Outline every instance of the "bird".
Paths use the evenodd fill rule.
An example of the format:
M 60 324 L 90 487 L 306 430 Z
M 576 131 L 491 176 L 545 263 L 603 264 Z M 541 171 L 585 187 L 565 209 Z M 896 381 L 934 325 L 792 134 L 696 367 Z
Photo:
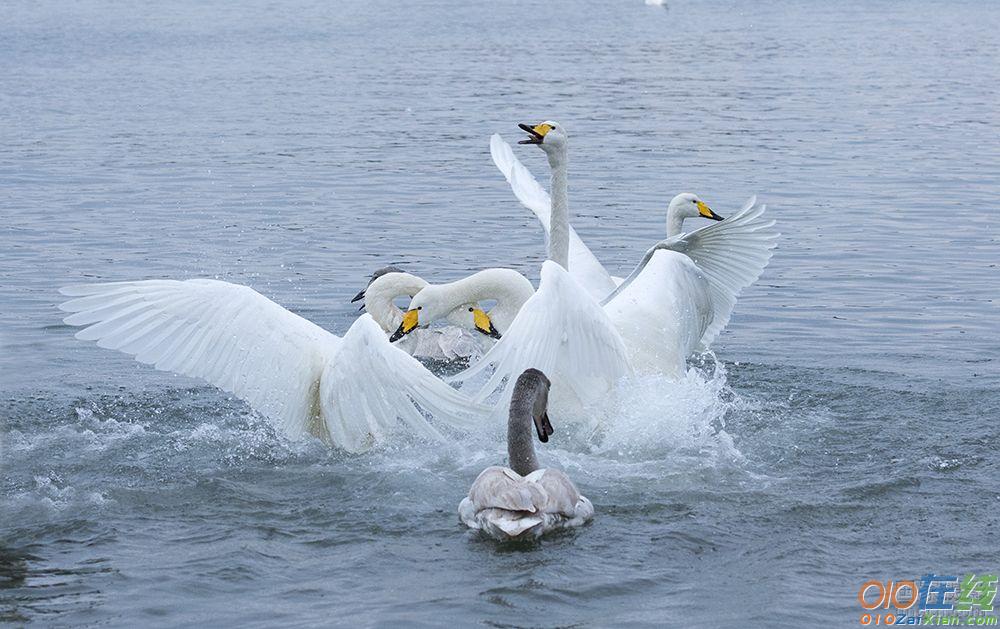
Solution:
M 424 438 L 447 442 L 443 428 L 470 430 L 480 425 L 482 415 L 492 410 L 449 386 L 411 356 L 393 346 L 369 313 L 359 317 L 342 338 L 291 312 L 247 286 L 210 279 L 148 280 L 67 286 L 60 291 L 71 299 L 59 307 L 70 314 L 63 322 L 84 328 L 75 335 L 79 340 L 96 341 L 99 347 L 121 351 L 157 369 L 199 378 L 247 402 L 290 439 L 310 434 L 330 445 L 351 452 L 361 452 L 381 444 L 403 427 Z
M 478 360 L 498 335 L 494 330 L 477 328 L 477 322 L 490 319 L 479 307 L 477 303 L 472 302 L 461 304 L 442 317 L 449 323 L 445 326 L 419 329 L 404 338 L 396 337 L 395 346 L 415 357 L 437 361 Z M 377 270 L 371 275 L 367 287 L 358 292 L 351 302 L 362 302 L 359 310 L 369 312 L 386 334 L 393 334 L 403 323 L 404 312 L 396 305 L 395 300 L 405 297 L 409 299 L 430 285 L 426 280 L 394 266 L 387 266 Z
M 423 321 L 432 322 L 445 318 L 451 321 L 462 317 L 464 309 L 472 313 L 472 328 L 493 339 L 500 339 L 503 332 L 507 330 L 523 304 L 536 291 L 530 281 L 517 271 L 504 268 L 493 268 L 480 271 L 456 281 L 444 284 L 428 284 L 414 294 L 414 299 L 419 293 L 420 299 L 416 302 L 412 301 L 407 312 L 399 311 L 398 325 L 390 338 L 394 340 L 426 330 L 420 327 Z M 485 301 L 494 301 L 496 305 L 487 312 L 472 305 Z M 443 303 L 453 304 L 448 309 L 439 309 L 434 306 Z
M 716 336 L 727 324 L 740 291 L 758 278 L 771 257 L 778 235 L 772 228 L 775 222 L 763 219 L 764 206 L 757 207 L 753 196 L 737 214 L 725 221 L 694 193 L 680 193 L 673 198 L 667 208 L 666 240 L 655 243 L 625 281 L 609 275 L 570 227 L 570 274 L 599 299 L 627 345 L 632 366 L 641 373 L 662 373 L 676 377 L 683 375 L 686 357 L 695 352 L 707 350 Z M 567 179 L 565 172 L 566 139 L 561 137 L 546 151 L 552 171 L 552 201 L 498 133 L 491 137 L 491 156 L 518 199 L 536 215 L 546 231 L 565 218 Z M 520 143 L 537 144 L 545 150 L 551 125 L 566 130 L 552 122 L 536 126 L 519 125 L 530 137 Z M 682 231 L 684 219 L 700 217 L 719 222 L 686 234 Z M 617 287 L 605 294 L 608 277 Z M 583 265 L 582 271 L 573 265 L 579 260 Z M 537 128 L 546 134 L 532 133 Z
M 684 219 L 701 217 L 717 221 L 725 220 L 693 193 L 681 193 L 671 199 L 666 212 L 666 239 L 655 244 L 646 254 L 626 281 L 609 274 L 571 228 L 570 237 L 570 274 L 605 305 L 627 289 L 652 260 L 661 278 L 671 265 L 684 264 L 683 259 L 672 259 L 666 255 L 652 256 L 656 251 L 677 251 L 696 261 L 701 272 L 707 276 L 712 310 L 711 317 L 692 350 L 705 351 L 728 322 L 739 293 L 758 278 L 768 263 L 780 234 L 773 230 L 774 222 L 762 218 L 767 206 L 756 206 L 756 197 L 751 197 L 737 213 L 720 225 L 712 225 L 683 234 Z M 495 164 L 508 182 L 517 199 L 535 214 L 547 234 L 549 230 L 551 201 L 548 195 L 499 134 L 493 134 L 490 144 L 491 155 Z M 692 321 L 684 328 L 690 337 L 692 326 L 701 327 L 707 314 L 691 310 L 690 306 L 699 302 L 699 282 L 688 282 L 687 307 L 680 311 Z M 612 308 L 620 325 L 633 332 L 638 328 L 621 309 L 626 302 L 636 298 L 634 290 L 626 300 L 621 301 Z M 672 354 L 682 354 L 691 343 L 685 342 L 675 332 L 669 338 L 682 341 Z M 650 339 L 640 336 L 631 346 L 640 352 Z M 659 289 L 645 298 L 667 298 L 669 294 Z M 677 309 L 677 304 L 661 304 L 657 311 Z M 553 177 L 552 187 L 566 184 L 566 179 Z M 675 357 L 670 362 L 676 369 L 681 363 Z M 652 366 L 666 362 L 653 360 Z M 675 277 L 684 277 L 683 270 L 680 275 L 666 274 Z M 640 309 L 630 305 L 627 311 Z M 613 285 L 608 291 L 608 277 Z
M 471 529 L 480 531 L 499 541 L 535 539 L 554 530 L 581 526 L 593 517 L 594 508 L 590 500 L 583 496 L 565 473 L 557 469 L 540 467 L 533 444 L 533 427 L 541 443 L 547 443 L 554 431 L 547 413 L 548 397 L 551 383 L 543 372 L 529 367 L 517 378 L 509 408 L 507 440 L 509 467 L 491 466 L 482 471 L 474 481 L 467 496 L 460 502 L 458 510 L 460 521 Z
M 740 290 L 754 281 L 767 263 L 776 237 L 771 222 L 761 219 L 764 208 L 751 203 L 725 221 L 697 196 L 686 192 L 673 198 L 667 210 L 668 238 L 652 247 L 630 276 L 606 295 L 601 287 L 614 286 L 613 280 L 594 282 L 595 277 L 608 275 L 569 226 L 566 164 L 568 136 L 564 126 L 551 120 L 535 125 L 519 125 L 529 136 L 520 143 L 537 145 L 546 153 L 552 172 L 552 201 L 515 157 L 509 146 L 497 135 L 491 141 L 491 150 L 519 199 L 549 227 L 548 260 L 543 265 L 539 290 L 524 301 L 503 337 L 481 360 L 450 379 L 468 385 L 493 367 L 493 373 L 473 394 L 481 402 L 498 392 L 509 394 L 509 384 L 525 367 L 540 367 L 558 383 L 560 392 L 576 394 L 567 402 L 581 408 L 607 393 L 622 376 L 637 372 L 682 377 L 688 356 L 709 343 L 728 320 Z M 432 314 L 448 311 L 462 296 L 444 290 L 415 296 L 409 307 L 425 310 L 420 324 L 430 323 Z M 684 219 L 696 215 L 715 220 L 712 225 L 688 233 L 680 232 Z M 574 272 L 576 260 L 585 260 L 586 273 Z

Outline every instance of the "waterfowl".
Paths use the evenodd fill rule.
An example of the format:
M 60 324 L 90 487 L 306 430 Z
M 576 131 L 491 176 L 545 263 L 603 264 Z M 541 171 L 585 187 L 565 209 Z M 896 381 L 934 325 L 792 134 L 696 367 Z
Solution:
M 480 473 L 459 506 L 459 519 L 470 528 L 481 531 L 500 541 L 536 538 L 553 530 L 581 526 L 593 517 L 594 510 L 592 503 L 580 493 L 565 473 L 557 469 L 540 467 L 533 444 L 533 428 L 541 442 L 546 443 L 554 431 L 547 413 L 548 396 L 551 383 L 544 373 L 536 369 L 527 369 L 516 380 L 509 409 L 507 441 L 509 467 L 492 466 Z

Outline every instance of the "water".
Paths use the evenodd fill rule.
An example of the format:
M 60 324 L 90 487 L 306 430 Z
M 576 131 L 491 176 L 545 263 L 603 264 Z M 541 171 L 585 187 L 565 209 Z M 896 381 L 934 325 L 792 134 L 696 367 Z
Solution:
M 857 589 L 864 580 L 997 570 L 998 485 L 998 174 L 1000 170 L 1000 4 L 974 2 L 670 2 L 666 10 L 633 0 L 566 2 L 111 3 L 9 2 L 0 29 L 0 394 L 3 482 L 0 494 L 0 619 L 42 625 L 397 625 L 770 627 L 858 623 Z M 723 215 L 757 192 L 785 236 L 763 278 L 745 293 L 711 360 L 677 384 L 646 380 L 628 384 L 622 404 L 593 412 L 613 420 L 599 432 L 563 430 L 541 457 L 566 469 L 598 509 L 592 526 L 526 547 L 502 547 L 467 535 L 456 522 L 455 507 L 480 468 L 503 460 L 500 428 L 444 446 L 403 439 L 371 454 L 352 456 L 282 439 L 240 402 L 191 380 L 161 373 L 72 338 L 56 309 L 58 286 L 81 281 L 210 277 L 245 283 L 333 331 L 344 333 L 357 312 L 349 301 L 370 271 L 391 261 L 437 282 L 487 266 L 508 265 L 536 278 L 543 252 L 536 220 L 515 202 L 488 158 L 488 136 L 497 130 L 516 140 L 515 122 L 562 121 L 571 135 L 571 201 L 576 228 L 610 269 L 625 271 L 662 231 L 666 202 L 677 191 L 696 191 Z M 540 150 L 522 146 L 517 153 L 539 176 L 547 172 Z

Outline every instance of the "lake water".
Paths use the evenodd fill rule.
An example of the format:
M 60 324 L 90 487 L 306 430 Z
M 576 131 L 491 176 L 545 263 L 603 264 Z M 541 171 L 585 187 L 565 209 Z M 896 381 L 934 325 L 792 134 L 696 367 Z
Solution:
M 781 627 L 857 625 L 862 581 L 1000 571 L 1000 369 L 1000 35 L 1000 2 L 673 0 L 665 10 L 636 0 L 520 2 L 23 2 L 5 3 L 0 31 L 0 622 L 98 626 L 580 626 Z M 488 157 L 491 132 L 518 140 L 517 122 L 562 121 L 571 136 L 570 196 L 574 225 L 610 269 L 625 272 L 663 231 L 666 203 L 675 192 L 694 191 L 725 216 L 756 192 L 784 234 L 765 275 L 741 297 L 731 323 L 714 347 L 718 362 L 696 365 L 680 384 L 653 379 L 628 383 L 612 429 L 600 435 L 561 433 L 541 453 L 542 463 L 564 467 L 597 508 L 592 525 L 533 545 L 506 547 L 466 534 L 455 509 L 478 471 L 505 458 L 501 427 L 446 445 L 401 439 L 369 455 L 344 455 L 314 441 L 288 442 L 238 401 L 198 382 L 159 372 L 75 338 L 57 310 L 58 286 L 89 281 L 206 277 L 244 283 L 332 331 L 343 334 L 357 314 L 350 300 L 372 270 L 392 261 L 433 281 L 449 281 L 486 266 L 510 266 L 536 279 L 544 251 L 537 221 L 515 201 Z M 540 178 L 548 172 L 540 150 L 514 148 Z

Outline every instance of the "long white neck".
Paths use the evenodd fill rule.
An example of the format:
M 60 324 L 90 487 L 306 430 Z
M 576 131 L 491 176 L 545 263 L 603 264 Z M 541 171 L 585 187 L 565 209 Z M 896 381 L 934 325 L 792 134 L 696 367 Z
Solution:
M 424 279 L 408 273 L 394 272 L 377 277 L 365 290 L 364 306 L 381 328 L 387 332 L 392 332 L 396 330 L 402 321 L 403 313 L 394 303 L 395 298 L 406 296 L 412 297 L 429 284 Z
M 666 229 L 668 238 L 681 233 L 683 228 L 683 223 L 686 218 L 682 214 L 678 205 L 672 202 L 667 209 Z
M 505 333 L 516 316 L 521 307 L 534 293 L 534 289 L 530 281 L 518 272 L 511 269 L 494 268 L 484 270 L 452 283 L 430 288 L 433 292 L 443 291 L 448 293 L 447 303 L 456 306 L 488 300 L 495 300 L 497 305 L 489 311 L 490 318 L 501 334 Z
M 567 149 L 563 146 L 556 150 L 546 151 L 551 170 L 551 208 L 549 246 L 548 258 L 561 265 L 564 269 L 569 270 L 569 225 L 568 202 L 567 159 Z

